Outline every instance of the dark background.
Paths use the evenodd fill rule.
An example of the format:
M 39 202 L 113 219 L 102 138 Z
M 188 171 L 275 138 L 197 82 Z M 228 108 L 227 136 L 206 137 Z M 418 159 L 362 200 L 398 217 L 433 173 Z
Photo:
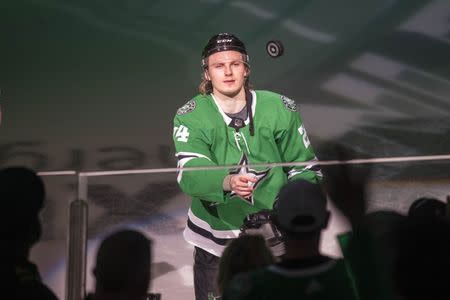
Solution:
M 0 5 L 0 104 L 2 111 L 0 127 L 0 167 L 22 164 L 40 171 L 74 170 L 83 172 L 105 170 L 172 168 L 176 166 L 172 141 L 172 120 L 176 110 L 196 94 L 201 72 L 199 55 L 208 38 L 218 32 L 233 32 L 246 43 L 250 57 L 252 82 L 256 89 L 269 89 L 283 94 L 297 102 L 312 144 L 320 160 L 336 159 L 329 143 L 342 143 L 354 151 L 354 157 L 399 157 L 450 154 L 450 2 L 445 0 L 424 1 L 412 0 L 302 0 L 271 1 L 267 0 L 232 1 L 212 0 L 172 1 L 130 0 L 3 0 Z M 173 234 L 179 246 L 183 244 L 181 233 L 189 201 L 176 186 L 175 173 L 89 178 L 89 236 L 95 240 L 119 224 L 132 224 L 152 228 L 155 240 L 171 244 L 164 238 Z M 411 200 L 425 193 L 441 198 L 448 194 L 449 164 L 445 161 L 378 164 L 373 167 L 373 207 L 389 207 L 404 211 Z M 49 201 L 43 213 L 45 245 L 34 252 L 47 281 L 62 296 L 66 247 L 68 203 L 76 198 L 77 177 L 73 176 L 45 177 Z M 266 54 L 265 44 L 270 40 L 280 40 L 286 49 L 284 55 L 275 59 Z M 46 254 L 49 249 L 59 254 L 50 259 Z M 161 274 L 173 270 L 165 264 Z

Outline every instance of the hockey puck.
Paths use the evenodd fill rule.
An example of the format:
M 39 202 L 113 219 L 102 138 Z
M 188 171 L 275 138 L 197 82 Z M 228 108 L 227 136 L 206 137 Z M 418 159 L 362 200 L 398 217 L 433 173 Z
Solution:
M 281 42 L 281 41 L 276 40 L 272 40 L 266 43 L 266 50 L 269 56 L 273 58 L 276 58 L 281 56 L 282 54 L 283 56 L 284 49 L 283 45 Z

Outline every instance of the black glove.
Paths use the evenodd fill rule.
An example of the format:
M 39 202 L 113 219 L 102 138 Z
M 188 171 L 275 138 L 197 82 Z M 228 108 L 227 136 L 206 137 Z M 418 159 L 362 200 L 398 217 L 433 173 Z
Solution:
M 243 220 L 243 224 L 240 229 L 241 232 L 240 235 L 248 234 L 252 235 L 258 234 L 264 237 L 266 241 L 267 246 L 271 249 L 275 256 L 281 256 L 284 252 L 283 237 L 281 233 L 278 229 L 273 221 L 273 214 L 271 210 L 261 210 L 259 212 L 247 215 L 247 217 Z

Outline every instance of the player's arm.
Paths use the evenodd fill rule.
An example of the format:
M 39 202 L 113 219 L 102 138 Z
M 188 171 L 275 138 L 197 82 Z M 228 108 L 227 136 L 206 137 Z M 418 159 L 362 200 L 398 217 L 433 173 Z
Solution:
M 277 139 L 283 162 L 303 162 L 307 164 L 304 166 L 285 167 L 284 169 L 287 174 L 289 180 L 300 178 L 308 180 L 312 182 L 319 182 L 322 178 L 322 174 L 318 165 L 317 164 L 317 159 L 308 137 L 307 133 L 300 116 L 296 110 L 293 109 L 284 111 L 285 116 L 283 126 Z
M 197 167 L 213 167 L 218 165 L 214 160 L 214 156 L 210 149 L 210 143 L 207 135 L 197 122 L 176 116 L 174 120 L 174 124 L 173 139 L 176 151 L 176 155 L 178 162 L 178 167 L 182 168 Z M 198 197 L 204 200 L 216 202 L 225 202 L 227 198 L 228 194 L 224 189 L 224 180 L 229 173 L 226 169 L 212 169 L 208 170 L 197 170 L 193 171 L 185 170 L 178 171 L 177 180 L 183 192 L 193 197 Z

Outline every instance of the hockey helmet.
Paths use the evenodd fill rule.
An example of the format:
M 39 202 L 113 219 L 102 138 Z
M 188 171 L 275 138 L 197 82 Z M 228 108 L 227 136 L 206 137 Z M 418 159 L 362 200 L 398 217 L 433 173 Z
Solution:
M 232 34 L 226 33 L 219 33 L 210 38 L 202 52 L 202 59 L 201 63 L 203 68 L 207 68 L 206 58 L 213 54 L 217 52 L 226 51 L 232 51 L 232 50 L 240 52 L 244 55 L 244 61 L 248 66 L 249 58 L 245 45 L 239 38 Z

